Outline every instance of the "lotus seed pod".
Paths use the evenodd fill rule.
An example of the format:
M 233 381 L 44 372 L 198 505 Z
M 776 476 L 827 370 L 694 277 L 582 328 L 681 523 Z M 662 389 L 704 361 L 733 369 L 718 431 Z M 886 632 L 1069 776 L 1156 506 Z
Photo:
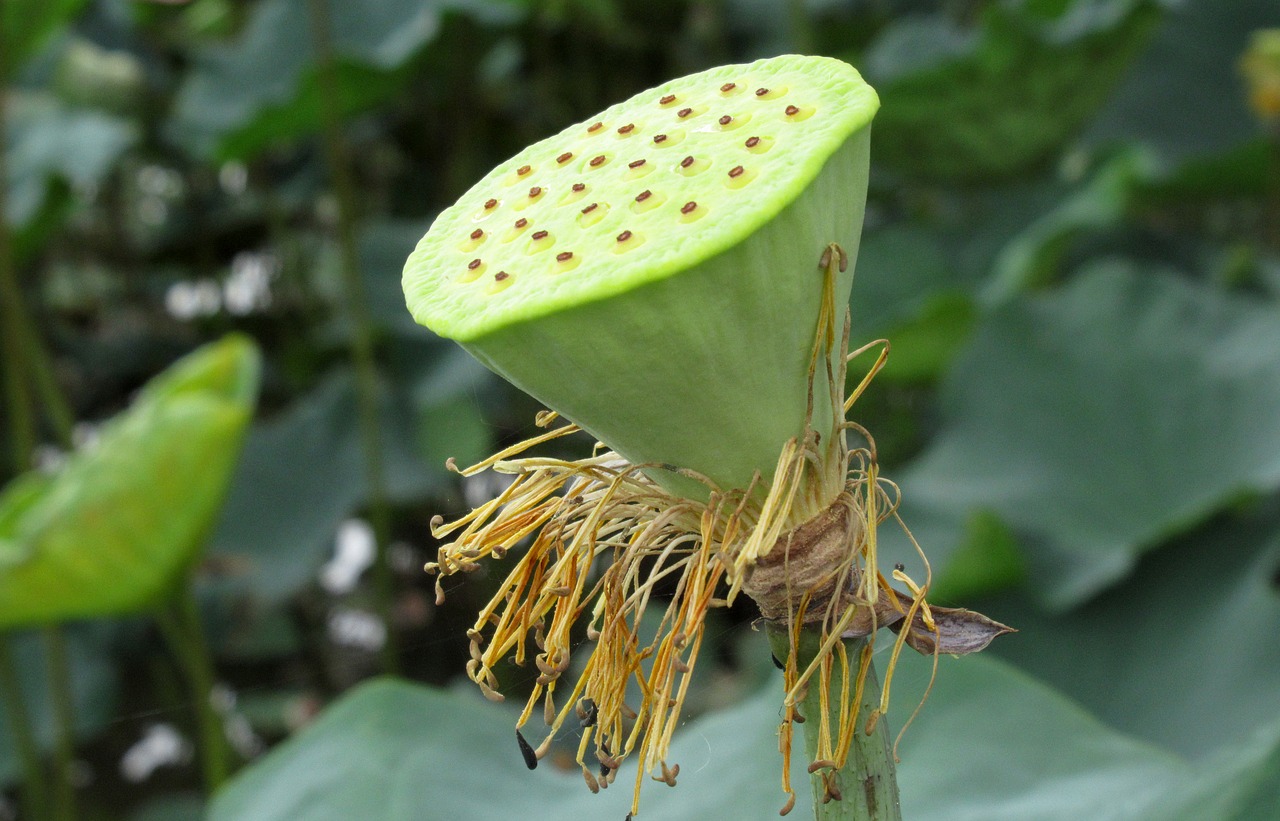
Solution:
M 667 82 L 529 147 L 492 171 L 436 220 L 406 263 L 402 285 L 415 320 L 458 342 L 494 371 L 573 421 L 634 463 L 664 463 L 702 473 L 724 489 L 747 486 L 756 471 L 770 477 L 784 442 L 804 431 L 812 347 L 824 282 L 819 260 L 830 243 L 839 243 L 850 260 L 856 256 L 865 203 L 871 120 L 880 103 L 852 66 L 824 57 L 781 56 L 744 65 L 724 66 Z M 678 494 L 705 495 L 693 481 L 662 472 L 654 477 Z M 850 264 L 836 278 L 837 304 L 847 301 L 854 271 Z M 814 429 L 830 431 L 832 421 L 817 401 Z

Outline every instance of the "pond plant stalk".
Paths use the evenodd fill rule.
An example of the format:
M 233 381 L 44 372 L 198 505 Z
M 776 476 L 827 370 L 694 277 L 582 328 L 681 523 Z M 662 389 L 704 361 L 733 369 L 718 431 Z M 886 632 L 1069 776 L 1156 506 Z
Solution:
M 396 675 L 400 668 L 394 616 L 394 580 L 388 554 L 391 532 L 391 518 L 384 460 L 384 440 L 379 415 L 380 383 L 374 349 L 374 327 L 361 274 L 356 237 L 357 223 L 356 197 L 348 147 L 343 131 L 340 83 L 334 49 L 329 0 L 308 0 L 311 35 L 317 63 L 317 73 L 324 154 L 337 206 L 337 236 L 345 296 L 352 327 L 352 360 L 356 371 L 360 431 L 369 491 L 370 516 L 376 543 L 373 581 L 380 614 L 386 626 L 386 637 L 380 649 L 383 672 Z
M 637 759 L 630 818 L 640 813 L 640 788 L 650 779 L 675 787 L 681 767 L 667 756 L 703 643 L 708 613 L 746 596 L 756 602 L 782 676 L 780 814 L 787 815 L 798 802 L 789 774 L 796 724 L 802 727 L 816 819 L 897 821 L 901 815 L 886 720 L 892 676 L 904 646 L 932 658 L 976 652 L 1010 629 L 974 612 L 929 605 L 929 570 L 918 583 L 899 564 L 887 575 L 879 569 L 877 528 L 886 521 L 900 527 L 898 486 L 880 475 L 874 438 L 848 414 L 886 361 L 889 342 L 879 339 L 850 352 L 849 301 L 865 203 L 871 124 L 879 99 L 852 67 L 831 58 L 787 56 L 720 67 L 662 84 L 536 144 L 495 168 L 435 221 L 406 263 L 402 285 L 413 316 L 552 409 L 536 418 L 542 433 L 457 473 L 496 471 L 513 479 L 497 497 L 452 521 L 433 519 L 437 601 L 444 601 L 443 577 L 477 570 L 484 560 L 507 561 L 511 569 L 471 628 L 468 676 L 492 700 L 502 700 L 504 662 L 533 665 L 539 673 L 517 723 L 517 749 L 533 769 L 568 722 L 581 732 L 576 759 L 592 793 L 610 786 L 627 758 Z M 599 442 L 587 457 L 569 460 L 525 452 L 582 430 Z M 871 659 L 881 627 L 894 632 L 881 689 Z M 848 365 L 868 353 L 875 361 L 849 392 Z M 536 715 L 547 727 L 540 740 L 527 738 Z
M 0 151 L 0 301 L 3 305 L 3 347 L 13 463 L 17 474 L 32 468 L 36 443 L 35 406 L 27 380 L 32 378 L 47 400 L 51 419 L 64 446 L 69 446 L 70 434 L 65 402 L 48 401 L 56 393 L 52 373 L 26 312 L 17 278 L 8 213 L 8 178 L 7 155 Z M 0 634 L 5 649 L 0 654 L 0 685 L 22 762 L 30 809 L 49 814 L 32 816 L 65 821 L 76 817 L 74 790 L 71 773 L 74 744 L 74 715 L 65 640 L 59 625 L 48 625 L 42 629 L 55 719 L 54 784 L 50 799 L 20 684 L 13 668 L 9 632 Z M 0 50 L 0 135 L 7 134 L 8 54 Z M 0 20 L 0 44 L 8 35 Z

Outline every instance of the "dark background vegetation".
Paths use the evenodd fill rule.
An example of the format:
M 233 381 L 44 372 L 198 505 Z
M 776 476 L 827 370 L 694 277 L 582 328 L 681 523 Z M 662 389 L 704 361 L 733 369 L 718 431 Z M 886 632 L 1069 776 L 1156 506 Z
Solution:
M 536 405 L 409 319 L 399 289 L 400 265 L 433 217 L 492 166 L 528 144 L 652 84 L 718 64 L 789 52 L 835 55 L 856 65 L 880 93 L 867 221 L 852 303 L 854 343 L 890 337 L 891 363 L 858 405 L 857 419 L 877 435 L 883 467 L 904 488 L 906 517 L 934 561 L 936 601 L 974 607 L 1022 629 L 976 666 L 946 665 L 904 768 L 904 800 L 915 818 L 1104 818 L 1079 802 L 1104 795 L 1118 818 L 1280 819 L 1280 309 L 1280 48 L 1254 36 L 1280 19 L 1270 0 L 1164 3 L 1151 0 L 204 0 L 4 0 L 5 210 L 11 241 L 4 252 L 82 440 L 177 356 L 234 330 L 251 335 L 266 356 L 260 401 L 230 493 L 193 574 L 220 685 L 217 705 L 238 761 L 251 767 L 219 803 L 220 818 L 551 817 L 560 783 L 530 787 L 518 811 L 505 806 L 519 756 L 508 736 L 491 750 L 478 721 L 509 727 L 510 715 L 451 693 L 384 686 L 326 724 L 330 772 L 310 804 L 287 793 L 308 779 L 282 756 L 250 764 L 363 680 L 389 670 L 433 687 L 456 681 L 467 658 L 464 632 L 493 581 L 478 573 L 438 607 L 421 564 L 434 556 L 430 516 L 459 513 L 495 487 L 446 472 L 446 456 L 465 464 L 529 433 Z M 191 697 L 150 619 L 136 616 L 67 623 L 76 719 L 74 775 L 81 818 L 159 821 L 200 817 L 204 808 Z M 765 646 L 744 606 L 724 616 L 691 705 L 711 724 L 768 678 Z M 40 745 L 51 757 L 55 738 L 39 633 L 10 637 Z M 385 776 L 426 748 L 459 772 L 418 777 L 417 811 L 389 809 Z M 22 773 L 6 723 L 0 730 L 0 817 L 19 817 Z M 708 817 L 679 807 L 701 788 L 682 783 L 650 817 Z M 777 795 L 768 726 L 761 748 L 748 767 Z M 161 724 L 182 734 L 174 755 L 143 743 Z M 56 463 L 55 426 L 42 420 L 37 460 Z M 493 761 L 492 796 L 457 797 Z M 12 434 L 0 433 L 6 479 L 21 451 Z M 405 712 L 359 739 L 345 726 L 374 728 L 377 710 Z M 380 529 L 388 574 L 379 575 L 368 549 Z M 965 703 L 966 724 L 941 727 L 950 705 Z M 152 763 L 140 774 L 120 768 L 129 752 Z M 890 718 L 900 727 L 914 702 L 908 692 Z M 771 803 L 737 817 L 772 817 Z

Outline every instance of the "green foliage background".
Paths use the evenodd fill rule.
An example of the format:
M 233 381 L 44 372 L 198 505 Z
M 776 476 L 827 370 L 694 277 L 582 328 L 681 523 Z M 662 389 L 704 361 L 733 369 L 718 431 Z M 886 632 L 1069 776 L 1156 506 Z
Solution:
M 851 303 L 854 343 L 889 337 L 891 362 L 857 407 L 904 499 L 904 516 L 932 559 L 937 603 L 972 607 L 1021 629 L 981 658 L 943 661 L 932 697 L 901 743 L 903 805 L 908 819 L 1280 820 L 1280 119 L 1254 109 L 1240 64 L 1255 31 L 1280 25 L 1270 0 L 645 0 L 326 0 L 332 64 L 313 40 L 316 4 L 305 0 L 8 0 L 3 5 L 5 210 L 22 303 L 83 432 L 123 410 L 139 387 L 183 353 L 235 331 L 263 349 L 262 395 L 227 496 L 195 569 L 196 590 L 221 683 L 220 713 L 243 769 L 216 797 L 201 794 L 198 765 L 181 757 L 138 781 L 121 775 L 120 758 L 159 721 L 195 738 L 192 704 L 151 621 L 135 616 L 68 623 L 82 818 L 121 820 L 623 817 L 629 805 L 628 770 L 605 795 L 589 796 L 573 768 L 525 771 L 510 731 L 513 714 L 457 684 L 467 656 L 464 631 L 497 579 L 475 573 L 438 607 L 420 565 L 434 554 L 430 516 L 456 514 L 496 489 L 445 471 L 528 434 L 536 406 L 408 318 L 399 289 L 400 265 L 435 213 L 518 148 L 658 81 L 714 65 L 791 51 L 836 55 L 856 65 L 880 93 L 867 224 Z M 781 806 L 774 733 L 780 689 L 746 605 L 722 615 L 672 758 L 683 765 L 679 788 L 646 787 L 645 818 L 768 818 Z M 351 587 L 326 584 L 344 522 L 388 510 L 388 588 L 371 571 Z M 17 632 L 11 645 L 42 750 L 53 750 L 52 706 L 38 634 Z M 925 688 L 928 664 L 913 662 L 900 671 L 889 721 L 901 728 Z M 0 780 L 13 807 L 23 779 L 7 719 L 0 719 Z M 12 407 L 3 407 L 0 456 L 20 455 Z M 379 635 L 390 632 L 400 677 L 365 682 L 387 668 Z M 378 468 L 371 472 L 360 416 L 379 426 Z M 55 429 L 43 424 L 41 463 L 58 463 Z M 887 548 L 921 579 L 920 561 L 899 542 Z M 370 340 L 375 373 L 358 370 L 360 340 Z M 517 697 L 529 676 L 513 667 L 503 685 Z M 343 275 L 356 272 L 365 311 Z

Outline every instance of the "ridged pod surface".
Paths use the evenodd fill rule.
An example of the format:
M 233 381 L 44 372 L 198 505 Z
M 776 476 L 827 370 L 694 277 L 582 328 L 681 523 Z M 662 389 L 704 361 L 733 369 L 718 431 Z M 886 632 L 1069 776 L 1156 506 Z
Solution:
M 418 322 L 460 343 L 496 372 L 577 423 L 632 461 L 665 463 L 702 472 L 724 488 L 745 486 L 757 470 L 769 476 L 784 441 L 802 432 L 807 401 L 807 373 L 823 281 L 818 262 L 829 243 L 840 243 L 851 260 L 856 254 L 865 201 L 870 123 L 879 99 L 851 66 L 831 58 L 784 56 L 744 65 L 725 66 L 675 80 L 640 94 L 529 148 L 497 167 L 437 218 L 405 265 L 403 284 L 409 308 Z M 853 273 L 850 265 L 837 281 L 837 300 L 847 299 Z M 659 478 L 675 490 L 699 492 L 678 478 Z

